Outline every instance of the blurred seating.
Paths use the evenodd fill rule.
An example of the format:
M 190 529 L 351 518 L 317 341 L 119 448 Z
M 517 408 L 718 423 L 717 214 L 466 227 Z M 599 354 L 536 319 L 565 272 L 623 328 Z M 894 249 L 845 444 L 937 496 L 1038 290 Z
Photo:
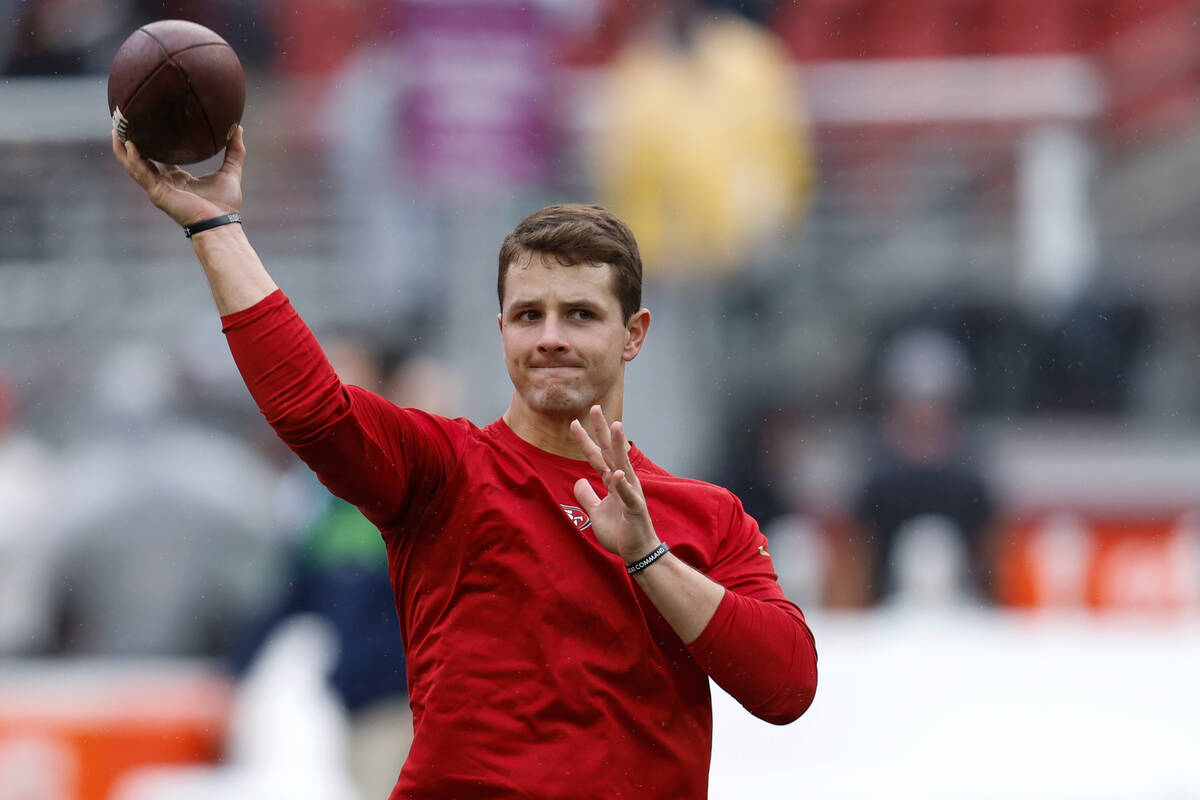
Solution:
M 1144 3 L 1137 0 L 877 0 L 812 0 L 780 6 L 772 22 L 796 58 L 802 61 L 869 58 L 936 58 L 995 55 L 1039 55 L 1084 52 L 1151 21 L 1195 7 L 1187 0 L 1154 0 Z

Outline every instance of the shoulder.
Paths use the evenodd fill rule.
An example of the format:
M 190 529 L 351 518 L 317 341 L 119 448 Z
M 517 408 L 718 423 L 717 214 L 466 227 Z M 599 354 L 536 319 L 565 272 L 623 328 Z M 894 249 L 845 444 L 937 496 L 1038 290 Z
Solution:
M 758 546 L 765 543 L 757 524 L 744 509 L 738 497 L 728 489 L 705 481 L 678 477 L 654 465 L 639 467 L 635 465 L 644 490 L 650 515 L 660 535 L 680 558 L 702 572 L 714 576 L 731 559 L 757 553 Z
M 639 452 L 640 458 L 633 463 L 647 496 L 648 502 L 658 501 L 684 505 L 728 522 L 732 516 L 745 514 L 741 502 L 733 492 L 724 487 L 705 481 L 677 476 L 656 464 Z
M 413 428 L 459 436 L 469 436 L 479 431 L 470 420 L 463 418 L 449 418 L 419 409 L 399 406 L 375 392 L 353 385 L 346 385 L 345 388 L 356 410 L 368 410 L 380 416 L 385 416 Z
M 481 431 L 473 422 L 465 418 L 451 418 L 413 408 L 398 408 L 399 412 L 405 416 L 412 425 L 432 431 L 439 431 L 446 435 L 458 438 L 479 438 Z
M 350 397 L 351 409 L 358 422 L 375 431 L 381 432 L 383 437 L 406 451 L 413 446 L 422 447 L 431 447 L 447 456 L 461 456 L 481 434 L 481 430 L 466 418 L 450 418 L 418 409 L 398 406 L 376 393 L 351 385 L 345 388 Z

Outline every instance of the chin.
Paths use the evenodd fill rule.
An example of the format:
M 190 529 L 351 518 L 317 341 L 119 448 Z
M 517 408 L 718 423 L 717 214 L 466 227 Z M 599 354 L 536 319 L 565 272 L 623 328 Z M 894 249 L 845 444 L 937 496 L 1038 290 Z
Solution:
M 531 399 L 531 406 L 541 412 L 556 415 L 567 415 L 578 416 L 586 412 L 592 403 L 585 399 L 579 392 L 566 390 L 560 387 L 554 387 L 535 392 Z

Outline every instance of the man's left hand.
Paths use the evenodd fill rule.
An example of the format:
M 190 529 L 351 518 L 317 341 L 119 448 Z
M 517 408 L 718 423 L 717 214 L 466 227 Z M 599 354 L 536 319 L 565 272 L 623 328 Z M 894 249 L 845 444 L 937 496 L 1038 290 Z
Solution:
M 580 420 L 571 421 L 571 432 L 589 463 L 597 472 L 607 490 L 606 496 L 601 499 L 586 479 L 580 478 L 574 486 L 575 498 L 590 518 L 598 542 L 609 551 L 621 556 L 627 564 L 643 557 L 656 548 L 660 542 L 649 516 L 642 487 L 629 458 L 629 446 L 620 421 L 608 422 L 600 405 L 593 405 L 588 414 L 594 436 L 590 435 Z

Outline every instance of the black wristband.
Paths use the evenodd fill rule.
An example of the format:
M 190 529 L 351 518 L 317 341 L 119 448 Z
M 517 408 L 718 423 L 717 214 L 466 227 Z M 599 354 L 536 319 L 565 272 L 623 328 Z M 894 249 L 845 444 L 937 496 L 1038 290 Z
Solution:
M 185 236 L 190 239 L 194 234 L 227 224 L 237 223 L 242 224 L 242 216 L 238 213 L 231 213 L 197 222 L 184 227 Z
M 670 550 L 667 544 L 663 542 L 646 556 L 630 564 L 626 565 L 627 572 L 632 575 L 644 569 L 667 553 Z

